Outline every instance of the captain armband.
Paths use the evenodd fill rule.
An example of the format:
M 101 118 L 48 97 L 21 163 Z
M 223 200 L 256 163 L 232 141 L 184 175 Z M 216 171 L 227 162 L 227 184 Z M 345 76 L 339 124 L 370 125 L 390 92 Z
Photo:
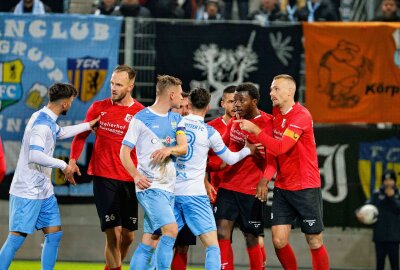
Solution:
M 183 127 L 178 127 L 176 133 L 176 135 L 185 135 L 185 128 Z

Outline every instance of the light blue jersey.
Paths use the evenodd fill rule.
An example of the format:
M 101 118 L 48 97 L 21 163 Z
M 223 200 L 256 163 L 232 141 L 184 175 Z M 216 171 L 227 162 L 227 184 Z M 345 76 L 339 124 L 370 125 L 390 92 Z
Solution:
M 137 168 L 140 173 L 148 178 L 152 183 L 150 187 L 152 189 L 156 188 L 168 191 L 173 193 L 176 179 L 176 172 L 173 157 L 169 158 L 162 164 L 152 162 L 150 157 L 153 152 L 162 148 L 176 145 L 176 131 L 179 129 L 178 124 L 182 117 L 178 114 L 173 112 L 169 112 L 166 114 L 159 114 L 148 108 L 146 108 L 135 115 L 134 119 L 130 123 L 129 127 L 122 144 L 132 148 L 136 146 L 136 150 L 138 162 Z M 138 192 L 143 191 L 136 186 L 136 191 Z
M 219 133 L 212 127 L 206 124 L 203 117 L 191 114 L 182 119 L 178 126 L 185 127 L 185 131 L 188 143 L 188 151 L 186 155 L 177 158 L 176 162 L 177 174 L 176 184 L 174 192 L 176 196 L 184 196 L 207 195 L 204 183 L 205 172 L 209 150 L 211 149 L 227 163 L 230 164 L 234 164 L 249 154 L 250 154 L 250 148 L 244 147 L 240 152 L 231 152 L 225 145 Z

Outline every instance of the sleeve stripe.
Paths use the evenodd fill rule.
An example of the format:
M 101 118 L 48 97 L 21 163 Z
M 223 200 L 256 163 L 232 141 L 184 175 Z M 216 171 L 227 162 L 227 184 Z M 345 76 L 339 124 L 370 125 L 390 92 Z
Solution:
M 224 153 L 227 149 L 226 145 L 224 148 L 217 152 L 215 152 L 216 155 L 220 155 Z
M 124 140 L 123 139 L 122 144 L 127 146 L 131 148 L 134 148 L 135 146 L 136 145 L 128 141 Z
M 29 145 L 29 150 L 37 150 L 43 152 L 44 150 L 44 148 L 40 146 L 36 145 Z
M 57 130 L 56 135 L 57 137 L 60 133 L 62 129 L 59 127 L 58 132 Z
M 185 131 L 185 127 L 177 127 L 176 131 L 178 132 L 179 131 Z

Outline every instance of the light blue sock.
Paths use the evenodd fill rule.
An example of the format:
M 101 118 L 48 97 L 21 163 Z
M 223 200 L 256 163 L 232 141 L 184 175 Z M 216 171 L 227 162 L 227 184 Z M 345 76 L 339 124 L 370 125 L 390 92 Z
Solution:
M 42 270 L 53 270 L 55 265 L 58 253 L 59 244 L 61 240 L 63 233 L 62 231 L 56 231 L 58 232 L 50 233 L 45 235 L 45 240 L 44 245 L 42 251 L 41 260 L 42 266 Z
M 149 269 L 149 267 L 152 257 L 154 253 L 154 248 L 151 247 L 142 243 L 139 243 L 131 259 L 130 266 L 130 270 L 145 270 Z
M 156 263 L 157 270 L 168 270 L 170 267 L 173 257 L 173 248 L 176 238 L 173 238 L 166 235 L 161 236 L 161 237 L 156 249 L 155 253 Z
M 220 250 L 219 246 L 208 246 L 206 249 L 205 269 L 208 270 L 217 270 L 221 269 L 221 259 Z
M 149 270 L 156 270 L 156 263 L 155 252 L 153 252 L 150 263 Z
M 0 251 L 0 270 L 7 270 L 9 267 L 15 255 L 15 254 L 22 245 L 26 237 L 17 235 L 9 234 L 5 243 Z

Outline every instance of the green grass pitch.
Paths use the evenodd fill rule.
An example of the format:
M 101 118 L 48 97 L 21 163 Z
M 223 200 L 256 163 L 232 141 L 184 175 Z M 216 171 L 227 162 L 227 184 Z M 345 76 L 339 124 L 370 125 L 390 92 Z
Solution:
M 68 262 L 57 262 L 55 268 L 55 270 L 103 270 L 104 268 L 104 263 L 90 263 Z M 40 261 L 13 261 L 11 265 L 10 270 L 40 270 L 41 266 Z M 199 268 L 189 267 L 186 269 L 191 270 L 202 270 L 205 268 Z M 123 265 L 122 269 L 125 270 L 129 270 L 129 265 Z

